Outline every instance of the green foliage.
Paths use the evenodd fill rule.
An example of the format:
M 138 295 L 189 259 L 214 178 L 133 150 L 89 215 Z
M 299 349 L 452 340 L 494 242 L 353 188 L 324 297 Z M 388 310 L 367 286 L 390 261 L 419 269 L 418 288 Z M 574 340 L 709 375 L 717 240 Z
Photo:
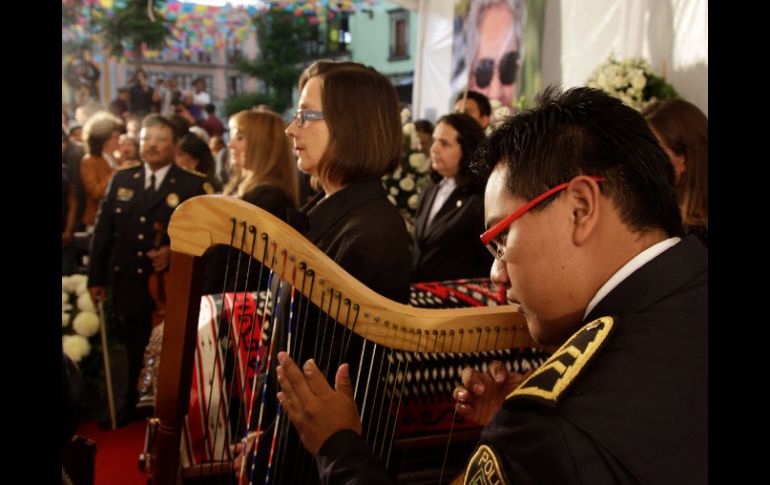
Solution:
M 659 100 L 665 100 L 679 97 L 679 94 L 673 86 L 665 81 L 665 79 L 654 74 L 648 73 L 647 76 L 647 83 L 644 89 L 644 93 L 645 99 L 652 99 L 653 97 Z
M 287 12 L 268 11 L 254 18 L 254 22 L 257 27 L 261 55 L 256 61 L 239 63 L 237 67 L 240 72 L 264 81 L 266 93 L 240 95 L 226 101 L 226 112 L 241 106 L 249 108 L 258 103 L 268 104 L 273 110 L 280 113 L 292 104 L 292 92 L 297 83 L 307 58 L 302 43 L 312 38 L 313 29 L 299 18 Z
M 95 18 L 103 34 L 103 42 L 113 56 L 123 59 L 126 49 L 132 50 L 137 59 L 141 59 L 141 45 L 144 44 L 148 48 L 156 50 L 162 49 L 167 46 L 167 41 L 171 35 L 170 23 L 161 15 L 159 9 L 164 4 L 166 0 L 154 0 L 152 4 L 155 22 L 149 18 L 147 8 L 147 0 L 126 0 L 123 6 L 115 5 L 112 14 L 105 12 L 100 12 Z

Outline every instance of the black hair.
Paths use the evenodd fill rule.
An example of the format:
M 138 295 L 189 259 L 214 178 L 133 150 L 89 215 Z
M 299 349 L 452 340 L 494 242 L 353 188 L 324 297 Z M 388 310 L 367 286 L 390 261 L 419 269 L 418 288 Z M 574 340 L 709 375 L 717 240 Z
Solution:
M 623 222 L 639 233 L 652 228 L 661 228 L 670 236 L 682 236 L 683 230 L 674 183 L 674 173 L 672 165 L 640 113 L 601 91 L 583 87 L 570 89 L 564 92 L 559 87 L 549 86 L 539 97 L 535 108 L 521 112 L 502 123 L 479 149 L 472 165 L 474 172 L 485 178 L 499 163 L 507 167 L 507 187 L 511 195 L 530 200 L 554 186 L 566 182 L 579 175 L 603 176 L 607 179 L 599 185 L 602 194 L 613 200 Z M 548 198 L 532 210 L 541 210 L 554 198 Z

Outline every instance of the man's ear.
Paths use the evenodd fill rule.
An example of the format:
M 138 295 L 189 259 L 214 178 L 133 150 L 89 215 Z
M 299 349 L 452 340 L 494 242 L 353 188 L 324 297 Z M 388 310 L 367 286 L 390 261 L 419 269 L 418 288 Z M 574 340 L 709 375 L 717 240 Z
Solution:
M 573 242 L 579 246 L 585 244 L 595 232 L 599 222 L 600 210 L 600 201 L 601 195 L 598 182 L 587 176 L 578 176 L 571 181 L 566 189 L 568 199 L 572 213 L 573 231 Z

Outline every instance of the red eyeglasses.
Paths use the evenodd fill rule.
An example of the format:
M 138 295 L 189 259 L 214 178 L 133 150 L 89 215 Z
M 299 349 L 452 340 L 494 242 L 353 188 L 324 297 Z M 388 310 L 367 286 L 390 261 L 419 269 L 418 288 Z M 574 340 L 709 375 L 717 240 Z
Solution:
M 505 252 L 505 244 L 499 236 L 516 220 L 537 204 L 554 194 L 569 186 L 569 181 L 558 185 L 548 190 L 525 204 L 513 213 L 508 216 L 491 227 L 480 236 L 481 241 L 493 256 L 501 261 Z M 606 181 L 605 177 L 595 176 L 590 176 L 590 178 L 598 182 Z

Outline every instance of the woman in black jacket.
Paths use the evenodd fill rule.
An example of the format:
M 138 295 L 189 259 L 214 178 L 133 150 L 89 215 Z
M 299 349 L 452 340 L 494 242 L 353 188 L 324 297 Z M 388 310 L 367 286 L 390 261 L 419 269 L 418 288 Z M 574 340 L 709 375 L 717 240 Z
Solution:
M 323 190 L 301 209 L 308 219 L 298 225 L 320 249 L 358 280 L 381 295 L 403 303 L 408 302 L 411 258 L 408 233 L 402 216 L 389 201 L 380 179 L 399 163 L 402 139 L 397 94 L 388 79 L 373 69 L 356 63 L 319 61 L 304 70 L 299 82 L 299 109 L 285 130 L 293 142 L 299 168 L 317 178 Z
M 470 176 L 469 165 L 471 156 L 485 136 L 483 130 L 475 120 L 466 114 L 449 114 L 440 118 L 434 131 L 431 149 L 432 181 L 421 194 L 415 218 L 415 244 L 413 252 L 413 281 L 436 281 L 487 276 L 493 259 L 478 239 L 484 228 L 484 181 L 475 180 Z

